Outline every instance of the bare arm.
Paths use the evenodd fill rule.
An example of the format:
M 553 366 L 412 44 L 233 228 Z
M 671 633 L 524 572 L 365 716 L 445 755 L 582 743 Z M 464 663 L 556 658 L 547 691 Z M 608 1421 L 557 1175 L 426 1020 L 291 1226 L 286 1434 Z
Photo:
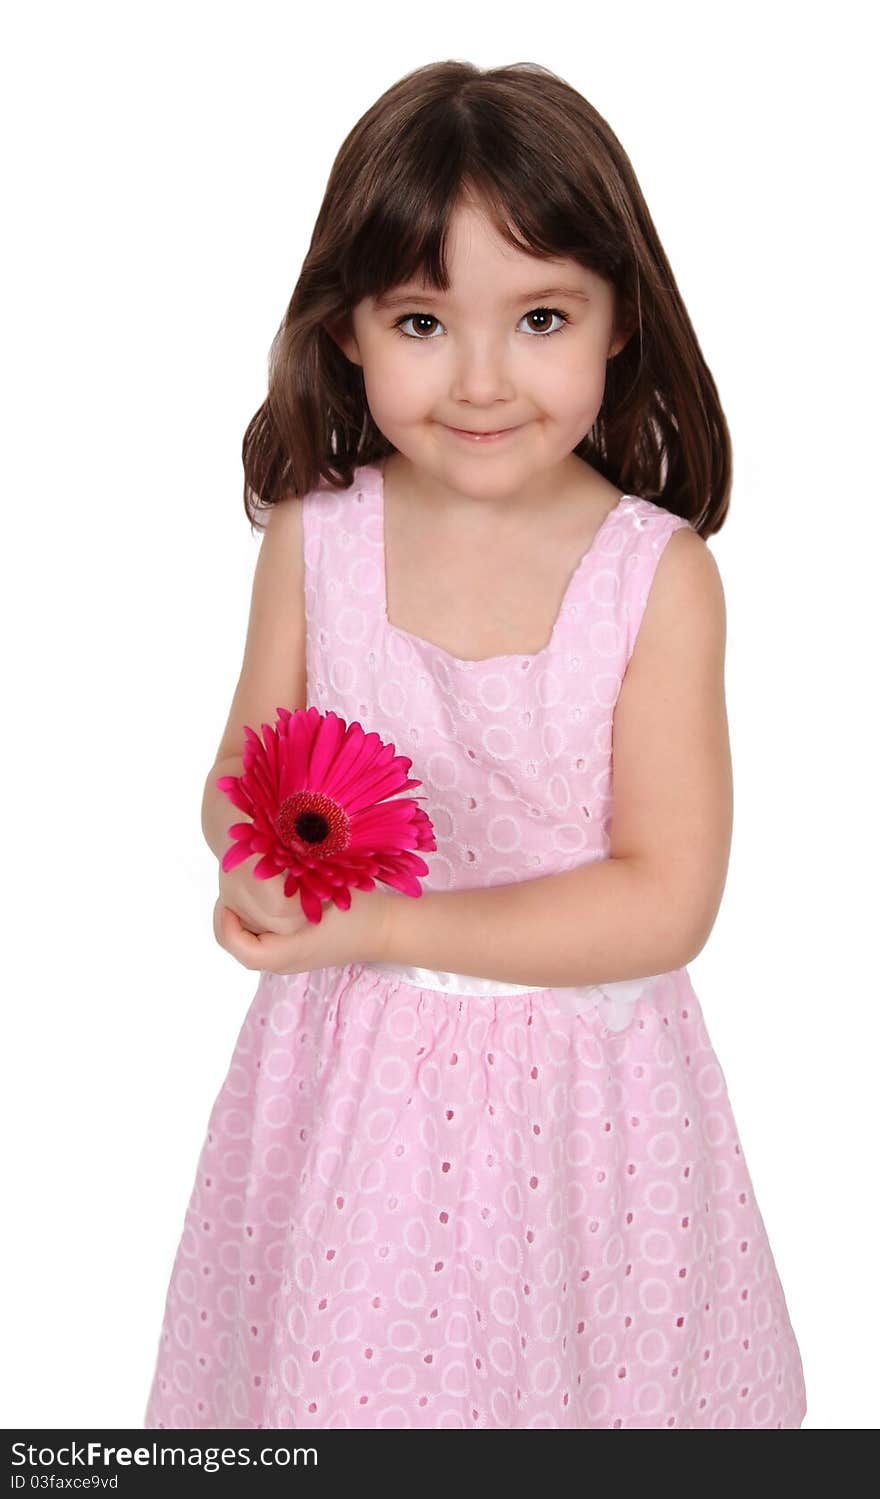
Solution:
M 243 757 L 230 757 L 216 763 L 205 783 L 202 805 L 202 830 L 207 843 L 219 861 L 231 844 L 227 829 L 234 823 L 247 820 L 246 814 L 234 805 L 226 794 L 216 786 L 216 780 L 225 775 L 241 776 L 243 767 Z
M 278 501 L 269 512 L 256 561 L 243 663 L 215 763 L 205 783 L 202 806 L 202 827 L 206 842 L 219 859 L 229 846 L 228 827 L 247 818 L 214 783 L 223 775 L 240 775 L 243 767 L 244 725 L 249 725 L 259 734 L 263 723 L 275 724 L 278 706 L 292 710 L 307 705 L 305 642 L 302 501 L 295 496 Z
M 538 987 L 577 986 L 654 975 L 682 966 L 694 955 L 687 944 L 684 921 L 670 912 L 667 898 L 651 876 L 633 860 L 605 859 L 567 871 L 505 886 L 426 893 L 416 899 L 387 897 L 385 960 Z

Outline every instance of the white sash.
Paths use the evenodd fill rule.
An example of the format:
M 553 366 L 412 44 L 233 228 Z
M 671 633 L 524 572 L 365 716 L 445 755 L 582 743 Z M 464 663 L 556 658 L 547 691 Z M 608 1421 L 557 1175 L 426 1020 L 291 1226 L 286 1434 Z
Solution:
M 599 1006 L 609 1029 L 622 1030 L 628 1025 L 638 1001 L 643 998 L 649 998 L 665 974 L 637 979 L 619 981 L 598 985 L 551 988 L 553 1002 L 566 1014 L 577 1015 Z M 371 962 L 359 966 L 394 977 L 419 988 L 476 997 L 501 996 L 541 992 L 549 986 L 516 984 L 483 977 L 465 975 L 402 964 Z

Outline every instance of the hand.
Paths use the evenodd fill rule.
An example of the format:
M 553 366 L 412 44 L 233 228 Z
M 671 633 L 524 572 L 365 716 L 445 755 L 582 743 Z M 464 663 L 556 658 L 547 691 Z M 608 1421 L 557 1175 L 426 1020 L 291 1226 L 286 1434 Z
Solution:
M 307 923 L 299 896 L 289 897 L 284 896 L 284 875 L 279 875 L 265 881 L 254 878 L 253 870 L 260 856 L 254 855 L 227 873 L 219 862 L 219 904 L 234 913 L 245 931 L 257 935 L 267 932 L 282 935 L 293 935 Z
M 298 896 L 287 898 L 289 905 L 302 920 L 295 931 L 254 933 L 246 928 L 235 911 L 224 905 L 222 897 L 216 902 L 214 910 L 214 931 L 217 942 L 249 970 L 291 974 L 359 962 L 387 961 L 392 901 L 397 898 L 377 887 L 369 892 L 351 888 L 351 907 L 340 911 L 331 901 L 323 902 L 321 923 L 310 923 L 302 912 Z

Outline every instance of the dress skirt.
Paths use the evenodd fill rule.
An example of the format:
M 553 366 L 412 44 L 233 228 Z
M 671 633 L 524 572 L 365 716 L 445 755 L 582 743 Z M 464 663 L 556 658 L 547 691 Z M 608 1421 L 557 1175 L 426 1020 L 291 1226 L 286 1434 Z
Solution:
M 577 989 L 542 989 L 395 965 L 350 965 L 287 976 L 263 972 L 212 1109 L 169 1285 L 145 1426 L 160 1429 L 546 1429 L 794 1429 L 807 1408 L 800 1355 L 719 1064 L 686 968 L 638 981 Z

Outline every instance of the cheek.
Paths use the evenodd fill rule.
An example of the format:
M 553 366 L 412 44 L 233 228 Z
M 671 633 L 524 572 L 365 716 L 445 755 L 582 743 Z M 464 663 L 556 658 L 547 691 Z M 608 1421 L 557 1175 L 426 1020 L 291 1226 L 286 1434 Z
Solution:
M 591 359 L 586 359 L 581 355 L 569 363 L 556 365 L 541 388 L 547 401 L 559 412 L 575 417 L 598 409 L 604 393 L 605 369 L 604 363 Z
M 408 350 L 399 355 L 390 347 L 368 364 L 369 373 L 364 374 L 365 392 L 370 409 L 377 423 L 386 418 L 398 422 L 417 417 L 430 403 L 432 396 L 432 384 L 427 359 L 423 368 Z

